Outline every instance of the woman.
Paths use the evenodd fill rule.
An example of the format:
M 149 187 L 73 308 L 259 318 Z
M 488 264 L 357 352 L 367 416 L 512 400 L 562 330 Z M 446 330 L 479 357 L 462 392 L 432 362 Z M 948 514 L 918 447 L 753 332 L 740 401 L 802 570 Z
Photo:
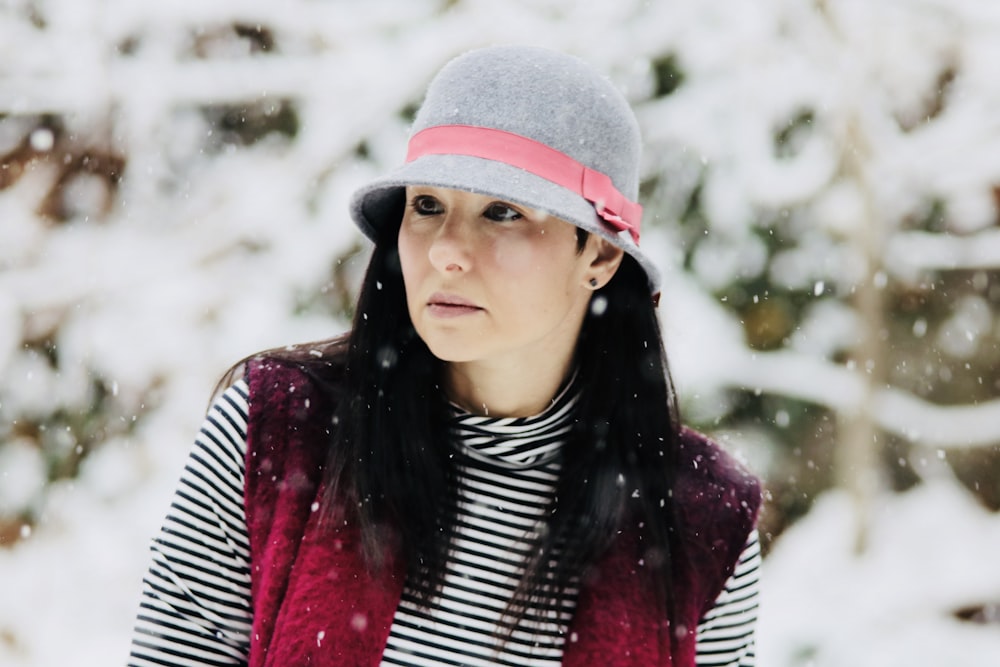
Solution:
M 637 203 L 640 139 L 632 110 L 611 85 L 578 59 L 538 48 L 496 47 L 469 52 L 448 64 L 432 82 L 414 125 L 405 165 L 354 194 L 351 216 L 375 243 L 351 332 L 326 343 L 259 355 L 245 364 L 245 374 L 214 402 L 154 550 L 133 640 L 132 665 L 248 664 L 253 665 L 752 665 L 759 553 L 754 525 L 760 501 L 760 485 L 714 443 L 680 426 L 655 313 L 656 269 L 638 247 L 641 209 Z

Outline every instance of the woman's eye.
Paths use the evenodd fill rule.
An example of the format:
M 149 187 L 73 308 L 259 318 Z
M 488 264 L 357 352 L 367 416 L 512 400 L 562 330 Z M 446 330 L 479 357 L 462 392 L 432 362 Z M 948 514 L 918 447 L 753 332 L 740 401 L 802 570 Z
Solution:
M 439 202 L 433 197 L 426 195 L 417 195 L 411 202 L 411 208 L 419 215 L 435 215 L 441 212 L 442 208 Z
M 516 220 L 523 217 L 521 213 L 509 206 L 501 203 L 493 203 L 484 211 L 484 216 L 491 220 L 499 222 L 506 222 Z

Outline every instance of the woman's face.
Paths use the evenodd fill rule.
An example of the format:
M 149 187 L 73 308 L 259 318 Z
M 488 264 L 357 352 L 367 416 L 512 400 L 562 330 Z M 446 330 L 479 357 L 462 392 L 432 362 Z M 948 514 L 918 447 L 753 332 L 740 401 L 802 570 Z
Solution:
M 621 251 L 592 234 L 582 252 L 578 251 L 576 227 L 551 215 L 491 197 L 457 190 L 425 186 L 413 186 L 406 189 L 407 203 L 399 232 L 398 245 L 409 313 L 416 330 L 435 356 L 445 361 L 511 365 L 566 363 L 573 351 L 593 289 L 590 279 L 597 278 L 599 287 L 610 279 L 607 255 L 616 268 Z

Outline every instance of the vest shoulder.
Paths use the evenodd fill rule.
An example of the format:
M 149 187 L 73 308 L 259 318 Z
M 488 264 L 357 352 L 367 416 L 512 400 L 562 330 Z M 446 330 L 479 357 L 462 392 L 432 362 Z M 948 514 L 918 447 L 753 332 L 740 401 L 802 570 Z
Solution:
M 248 454 L 253 458 L 276 460 L 275 454 L 290 455 L 318 464 L 323 458 L 333 426 L 333 420 L 339 398 L 343 392 L 342 367 L 329 367 L 320 362 L 304 361 L 261 355 L 252 359 L 246 365 L 246 377 L 248 385 Z
M 679 443 L 678 460 L 680 472 L 719 484 L 752 490 L 761 488 L 761 480 L 720 444 L 704 434 L 683 426 Z
M 261 354 L 251 358 L 245 363 L 244 374 L 249 387 L 251 408 L 256 403 L 268 402 L 273 403 L 295 399 L 318 394 L 333 397 L 338 396 L 342 387 L 345 365 L 345 346 L 335 342 L 313 345 L 303 349 L 291 348 L 286 351 Z
M 698 432 L 686 428 L 681 431 L 676 461 L 674 496 L 680 533 L 684 544 L 686 575 L 699 583 L 701 606 L 698 617 L 707 612 L 733 572 L 756 522 L 762 502 L 762 482 L 718 443 Z
M 678 452 L 676 489 L 680 496 L 679 501 L 689 516 L 703 514 L 707 520 L 717 520 L 721 514 L 732 514 L 740 524 L 754 523 L 762 501 L 762 481 L 718 443 L 701 433 L 685 427 L 681 433 Z

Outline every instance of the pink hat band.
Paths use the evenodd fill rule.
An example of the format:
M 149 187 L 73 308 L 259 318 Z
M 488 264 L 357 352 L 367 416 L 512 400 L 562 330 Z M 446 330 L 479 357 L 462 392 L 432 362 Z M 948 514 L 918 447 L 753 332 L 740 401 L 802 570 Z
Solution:
M 420 130 L 409 141 L 406 163 L 427 155 L 461 155 L 501 162 L 524 170 L 574 192 L 593 204 L 597 213 L 607 225 L 616 231 L 628 231 L 635 243 L 639 242 L 642 211 L 641 205 L 628 199 L 617 189 L 606 174 L 588 167 L 566 154 L 538 141 L 513 133 L 493 128 L 464 125 L 439 125 Z

